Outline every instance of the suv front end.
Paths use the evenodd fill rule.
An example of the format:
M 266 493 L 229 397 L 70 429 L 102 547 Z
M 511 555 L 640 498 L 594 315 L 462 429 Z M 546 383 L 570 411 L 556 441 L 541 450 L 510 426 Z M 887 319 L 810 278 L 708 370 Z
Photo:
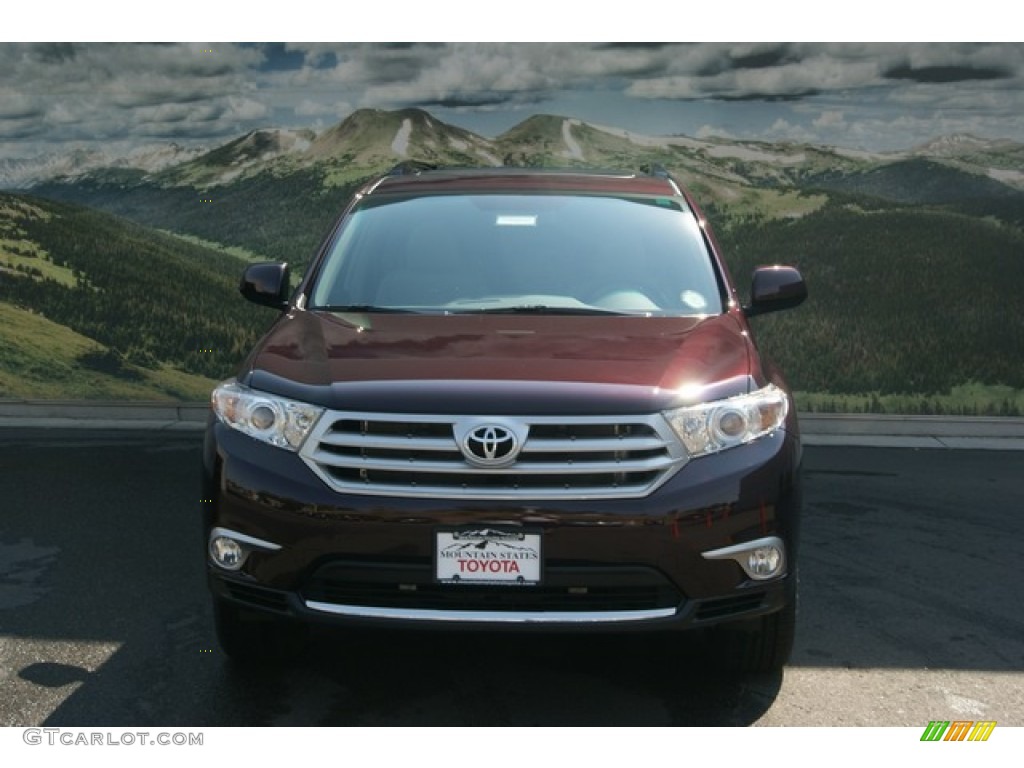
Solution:
M 789 655 L 795 618 L 800 449 L 795 410 L 780 375 L 758 357 L 745 316 L 800 303 L 804 285 L 792 269 L 759 272 L 750 306 L 741 308 L 700 211 L 671 180 L 623 175 L 549 174 L 522 171 L 424 174 L 374 183 L 359 194 L 290 298 L 285 268 L 257 264 L 243 281 L 243 294 L 284 311 L 233 379 L 215 389 L 204 455 L 206 554 L 221 645 L 239 659 L 271 653 L 283 630 L 294 624 L 562 631 L 665 631 L 714 626 L 728 628 L 730 655 L 745 669 L 778 669 Z

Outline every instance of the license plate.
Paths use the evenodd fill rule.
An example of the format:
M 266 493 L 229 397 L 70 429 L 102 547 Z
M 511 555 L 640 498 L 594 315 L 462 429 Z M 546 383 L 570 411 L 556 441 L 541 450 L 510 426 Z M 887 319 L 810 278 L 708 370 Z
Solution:
M 541 534 L 537 533 L 482 527 L 444 530 L 437 531 L 435 553 L 436 570 L 435 574 L 438 581 L 449 583 L 535 585 L 541 582 Z

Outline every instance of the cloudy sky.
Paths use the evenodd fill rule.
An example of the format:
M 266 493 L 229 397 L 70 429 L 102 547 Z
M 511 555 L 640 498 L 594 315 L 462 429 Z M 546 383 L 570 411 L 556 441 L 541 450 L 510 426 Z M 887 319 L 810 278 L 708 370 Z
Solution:
M 423 107 L 443 120 L 493 137 L 529 116 L 541 112 L 575 117 L 644 133 L 803 141 L 876 150 L 904 149 L 943 134 L 962 133 L 1024 141 L 1024 43 L 757 43 L 729 44 L 465 43 L 232 44 L 0 43 L 0 158 L 20 158 L 81 145 L 103 145 L 121 150 L 160 142 L 214 146 L 255 127 L 328 127 L 360 107 Z

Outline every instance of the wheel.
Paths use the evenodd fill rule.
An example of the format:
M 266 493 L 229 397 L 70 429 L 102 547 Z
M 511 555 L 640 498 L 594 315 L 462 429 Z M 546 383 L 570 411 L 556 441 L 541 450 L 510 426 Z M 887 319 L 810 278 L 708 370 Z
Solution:
M 305 638 L 303 628 L 285 620 L 251 614 L 224 600 L 214 599 L 213 608 L 216 635 L 221 648 L 233 661 L 244 664 L 282 662 L 300 655 Z
M 787 603 L 780 611 L 762 616 L 725 625 L 719 629 L 721 642 L 718 652 L 725 667 L 733 671 L 745 673 L 768 673 L 780 671 L 789 660 L 794 643 L 797 614 L 797 577 L 793 573 L 787 586 Z

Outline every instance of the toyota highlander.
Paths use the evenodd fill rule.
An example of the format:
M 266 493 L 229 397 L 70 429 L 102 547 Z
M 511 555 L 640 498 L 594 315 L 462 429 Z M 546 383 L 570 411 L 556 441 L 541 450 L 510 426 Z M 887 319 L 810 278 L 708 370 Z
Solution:
M 774 670 L 785 664 L 792 644 L 796 611 L 801 448 L 793 402 L 780 372 L 759 354 L 748 320 L 755 315 L 798 305 L 807 293 L 799 272 L 787 266 L 758 267 L 743 303 L 708 222 L 690 195 L 668 174 L 499 169 L 409 171 L 379 178 L 356 192 L 294 288 L 285 263 L 250 264 L 240 283 L 244 297 L 281 313 L 232 378 L 215 388 L 204 450 L 204 542 L 219 641 L 227 654 L 240 659 L 266 658 L 301 625 L 567 632 L 709 630 L 722 636 L 715 648 L 741 670 Z

